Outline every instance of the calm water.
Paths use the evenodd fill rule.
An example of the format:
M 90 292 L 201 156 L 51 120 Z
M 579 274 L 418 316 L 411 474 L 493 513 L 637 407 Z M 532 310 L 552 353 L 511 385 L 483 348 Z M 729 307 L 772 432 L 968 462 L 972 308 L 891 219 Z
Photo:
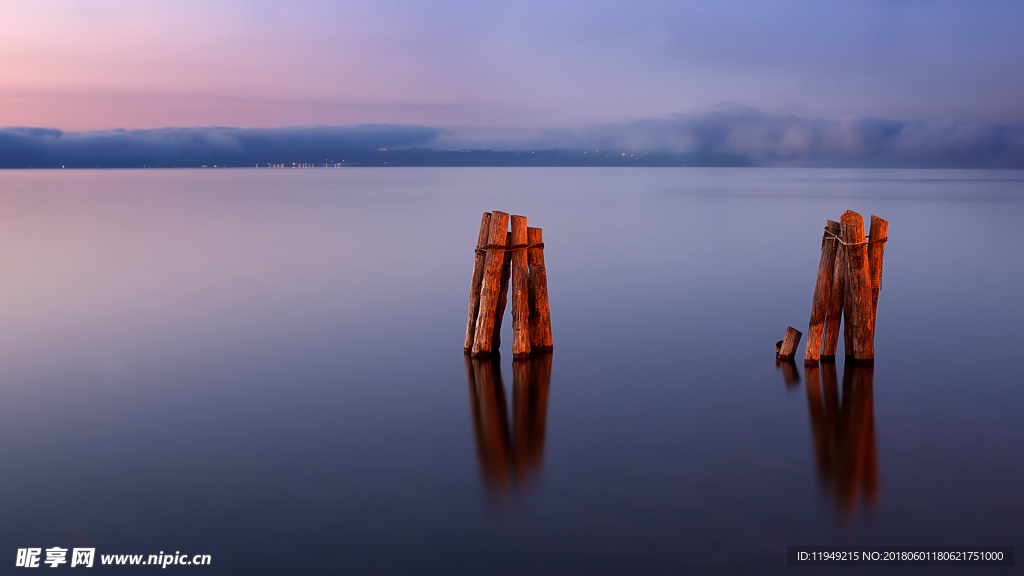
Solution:
M 783 574 L 787 544 L 1020 545 L 1024 529 L 1024 382 L 1020 374 L 1024 298 L 1024 172 L 705 169 L 353 169 L 349 170 L 1 171 L 0 178 L 0 539 L 5 574 L 18 547 L 93 546 L 101 554 L 210 553 L 213 568 L 169 567 L 169 572 L 224 574 Z M 775 366 L 774 347 L 788 324 L 806 329 L 823 225 L 848 208 L 890 220 L 873 371 L 826 365 L 816 372 Z M 514 371 L 506 318 L 504 356 L 493 364 L 466 362 L 461 349 L 475 240 L 481 212 L 495 209 L 524 215 L 544 229 L 555 351 Z

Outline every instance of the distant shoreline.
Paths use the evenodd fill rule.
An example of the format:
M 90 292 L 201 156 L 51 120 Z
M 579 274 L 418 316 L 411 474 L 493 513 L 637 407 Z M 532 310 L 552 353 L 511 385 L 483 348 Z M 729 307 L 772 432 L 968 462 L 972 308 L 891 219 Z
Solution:
M 720 154 L 692 154 L 631 152 L 596 150 L 533 150 L 511 151 L 477 150 L 438 150 L 423 148 L 410 149 L 354 150 L 335 155 L 344 158 L 270 158 L 226 159 L 219 162 L 212 158 L 187 161 L 176 164 L 159 162 L 152 158 L 105 158 L 99 157 L 66 159 L 58 158 L 46 159 L 34 158 L 28 161 L 0 157 L 0 168 L 47 169 L 78 168 L 314 168 L 375 167 L 745 167 L 756 165 L 744 156 Z
M 419 167 L 458 168 L 542 167 L 559 168 L 681 167 L 696 168 L 784 168 L 835 169 L 888 169 L 1021 170 L 1011 166 L 981 166 L 968 162 L 948 162 L 941 165 L 935 162 L 907 163 L 896 163 L 885 165 L 869 162 L 852 162 L 848 159 L 810 165 L 801 163 L 787 164 L 759 164 L 744 156 L 719 154 L 637 153 L 616 151 L 544 150 L 506 151 L 472 150 L 397 149 L 393 150 L 354 151 L 344 153 L 345 158 L 338 160 L 322 159 L 318 162 L 305 159 L 294 161 L 184 163 L 168 165 L 155 162 L 130 162 L 123 159 L 106 159 L 94 158 L 88 163 L 82 161 L 62 163 L 56 159 L 39 164 L 19 163 L 0 157 L 0 169 L 30 170 L 77 169 L 220 169 L 224 168 L 243 169 L 382 168 Z
M 1024 126 L 986 126 L 960 123 L 952 127 L 865 120 L 843 140 L 817 124 L 781 117 L 764 126 L 756 123 L 750 127 L 755 136 L 737 136 L 736 129 L 718 129 L 714 123 L 698 130 L 689 124 L 667 126 L 659 138 L 636 137 L 590 138 L 591 143 L 549 145 L 544 143 L 488 144 L 481 142 L 444 142 L 442 129 L 420 126 L 390 125 L 318 126 L 271 128 L 200 127 L 70 132 L 46 128 L 0 127 L 0 168 L 57 168 L 356 167 L 769 167 L 935 169 L 1024 169 Z M 965 130 L 971 138 L 956 136 Z M 462 149 L 442 149 L 445 145 Z

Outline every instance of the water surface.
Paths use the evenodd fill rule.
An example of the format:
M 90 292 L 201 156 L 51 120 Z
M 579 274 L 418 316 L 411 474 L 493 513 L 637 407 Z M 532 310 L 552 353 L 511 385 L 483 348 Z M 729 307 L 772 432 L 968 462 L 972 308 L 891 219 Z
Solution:
M 210 553 L 216 568 L 168 568 L 224 574 L 571 574 L 782 573 L 787 544 L 1017 545 L 1024 530 L 1024 392 L 1018 370 L 1024 314 L 1024 172 L 719 169 L 397 169 L 0 171 L 0 537 L 10 558 L 19 547 L 94 546 L 99 554 Z M 776 366 L 773 347 L 788 325 L 806 329 L 823 225 L 849 208 L 891 221 L 878 312 L 875 368 Z M 552 355 L 514 368 L 509 350 L 511 321 L 505 320 L 505 355 L 488 363 L 467 361 L 461 349 L 479 214 L 490 209 L 522 214 L 544 230 L 555 349 Z

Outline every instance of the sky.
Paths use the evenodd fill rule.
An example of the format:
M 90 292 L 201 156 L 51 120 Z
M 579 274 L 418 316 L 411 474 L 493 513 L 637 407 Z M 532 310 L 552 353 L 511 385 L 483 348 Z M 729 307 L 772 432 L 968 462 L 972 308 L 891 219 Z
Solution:
M 0 0 L 0 126 L 42 127 L 71 131 L 210 126 L 261 128 L 310 125 L 400 124 L 438 128 L 438 142 L 459 146 L 474 143 L 509 147 L 579 141 L 580 135 L 678 125 L 681 120 L 721 115 L 723 110 L 748 110 L 767 117 L 850 124 L 851 119 L 879 119 L 932 127 L 966 126 L 975 129 L 1024 125 L 1024 2 L 863 1 L 763 2 L 524 1 L 512 2 L 401 0 L 307 2 L 224 1 Z

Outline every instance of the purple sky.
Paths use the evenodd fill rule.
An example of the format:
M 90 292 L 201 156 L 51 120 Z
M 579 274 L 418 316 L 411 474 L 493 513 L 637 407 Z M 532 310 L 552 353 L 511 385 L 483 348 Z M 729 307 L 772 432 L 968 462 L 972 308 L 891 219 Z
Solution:
M 1024 123 L 1024 3 L 1018 2 L 600 2 L 433 2 L 421 1 L 327 2 L 62 1 L 4 2 L 0 37 L 0 126 L 41 126 L 72 130 L 217 125 L 248 127 L 379 122 L 429 125 L 451 130 L 454 138 L 519 137 L 544 128 L 564 128 L 704 112 L 721 103 L 749 106 L 770 113 L 814 117 L 867 116 L 907 120 Z

